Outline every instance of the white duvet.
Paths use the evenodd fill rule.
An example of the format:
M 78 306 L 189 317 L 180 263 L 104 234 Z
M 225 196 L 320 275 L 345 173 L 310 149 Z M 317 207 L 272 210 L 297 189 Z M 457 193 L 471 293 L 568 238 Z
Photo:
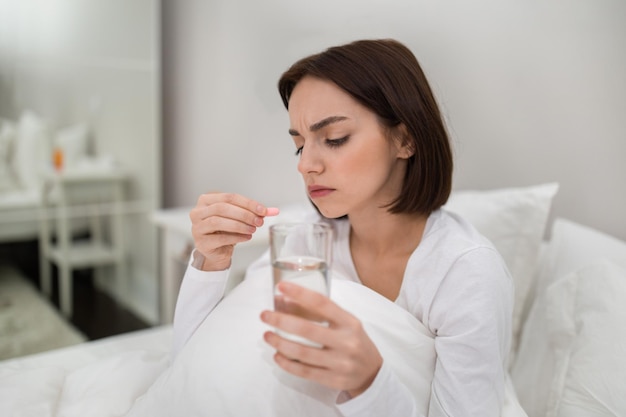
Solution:
M 130 416 L 162 416 L 185 415 L 224 416 L 339 416 L 334 406 L 338 392 L 286 374 L 272 362 L 273 350 L 262 341 L 262 334 L 268 328 L 259 319 L 260 312 L 272 306 L 271 272 L 269 268 L 257 270 L 220 303 L 181 352 L 174 363 L 136 404 Z M 434 340 L 425 327 L 405 310 L 365 287 L 348 281 L 333 280 L 331 287 L 332 298 L 340 305 L 361 318 L 368 333 L 377 345 L 385 359 L 417 396 L 423 411 L 427 410 L 435 359 Z
M 73 416 L 107 417 L 120 416 L 256 416 L 260 417 L 293 416 L 338 416 L 335 404 L 337 392 L 282 372 L 272 361 L 273 350 L 262 341 L 262 333 L 268 328 L 259 319 L 260 311 L 272 307 L 270 270 L 259 269 L 229 294 L 203 323 L 172 364 L 162 350 L 133 350 L 104 358 L 74 370 L 52 367 L 23 370 L 0 370 L 0 416 L 66 417 Z M 427 329 L 405 310 L 365 287 L 348 281 L 333 280 L 331 294 L 337 303 L 360 318 L 368 334 L 377 345 L 385 360 L 414 394 L 420 411 L 426 416 L 435 361 L 434 339 Z M 518 407 L 509 386 L 504 416 L 525 415 Z
M 48 365 L 32 368 L 10 367 L 0 368 L 0 417 L 105 417 L 123 416 L 138 398 L 149 388 L 168 365 L 169 355 L 161 349 L 155 351 L 135 350 L 113 355 L 76 368 L 63 365 Z

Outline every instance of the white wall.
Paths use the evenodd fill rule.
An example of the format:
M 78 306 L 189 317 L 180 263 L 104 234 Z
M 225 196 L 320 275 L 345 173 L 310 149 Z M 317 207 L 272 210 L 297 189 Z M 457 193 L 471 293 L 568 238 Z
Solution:
M 167 206 L 193 205 L 198 194 L 209 190 L 239 191 L 272 206 L 304 198 L 296 170 L 287 117 L 275 88 L 279 74 L 298 58 L 332 45 L 359 38 L 395 37 L 412 48 L 429 77 L 447 117 L 456 152 L 455 188 L 489 188 L 559 181 L 562 187 L 554 203 L 554 214 L 587 224 L 626 239 L 626 162 L 626 3 L 620 0 L 522 1 L 480 0 L 469 1 L 385 0 L 319 0 L 312 2 L 283 0 L 249 1 L 226 1 L 182 0 L 164 3 L 165 133 L 165 201 Z
M 24 109 L 30 109 L 48 121 L 54 130 L 81 122 L 88 122 L 92 128 L 93 150 L 96 155 L 111 155 L 130 175 L 127 194 L 137 212 L 125 219 L 125 235 L 131 273 L 129 277 L 110 277 L 102 285 L 150 322 L 157 320 L 157 233 L 150 219 L 151 211 L 161 206 L 160 67 L 160 2 L 156 0 L 26 0 L 0 0 L 0 117 L 16 119 Z

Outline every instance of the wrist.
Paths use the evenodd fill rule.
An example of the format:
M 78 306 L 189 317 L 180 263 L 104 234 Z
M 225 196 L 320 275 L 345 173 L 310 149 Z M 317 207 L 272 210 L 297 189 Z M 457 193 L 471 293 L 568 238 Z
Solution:
M 368 389 L 371 385 L 375 378 L 375 377 L 367 381 L 365 384 L 358 388 L 344 391 L 349 399 L 352 399 L 360 395 Z
M 207 257 L 195 248 L 192 254 L 191 266 L 199 270 L 207 272 L 212 271 L 222 271 L 228 269 L 230 266 L 230 258 L 227 260 L 221 260 L 215 261 Z
M 380 372 L 382 365 L 382 356 L 380 359 L 381 363 L 376 368 L 372 375 L 368 378 L 365 381 L 359 388 L 349 389 L 344 391 L 350 399 L 354 398 L 360 395 L 369 389 L 377 378 Z

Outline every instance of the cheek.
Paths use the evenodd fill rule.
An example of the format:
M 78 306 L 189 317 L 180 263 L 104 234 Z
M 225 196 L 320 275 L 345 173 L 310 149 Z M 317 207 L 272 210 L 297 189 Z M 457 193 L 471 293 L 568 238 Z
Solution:
M 372 146 L 367 147 L 362 147 L 358 152 L 354 152 L 340 164 L 340 169 L 344 172 L 346 177 L 352 177 L 355 179 L 385 176 L 389 168 L 389 161 L 387 157 L 387 149 L 383 149 Z

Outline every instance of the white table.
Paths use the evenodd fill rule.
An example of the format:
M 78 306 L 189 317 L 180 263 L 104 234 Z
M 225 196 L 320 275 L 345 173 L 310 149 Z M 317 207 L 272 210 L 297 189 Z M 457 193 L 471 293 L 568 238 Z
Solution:
M 128 178 L 128 173 L 112 168 L 106 169 L 49 172 L 44 175 L 44 181 L 40 222 L 40 279 L 43 292 L 50 297 L 51 291 L 51 278 L 50 261 L 59 267 L 60 304 L 62 313 L 68 317 L 72 315 L 72 269 L 113 265 L 117 268 L 116 276 L 124 276 L 124 246 L 123 239 L 122 206 L 124 199 L 124 183 Z M 73 242 L 71 222 L 77 220 L 88 221 L 89 238 L 79 242 Z M 55 222 L 56 242 L 51 241 L 50 219 Z M 55 198 L 50 198 L 52 193 L 56 193 Z

